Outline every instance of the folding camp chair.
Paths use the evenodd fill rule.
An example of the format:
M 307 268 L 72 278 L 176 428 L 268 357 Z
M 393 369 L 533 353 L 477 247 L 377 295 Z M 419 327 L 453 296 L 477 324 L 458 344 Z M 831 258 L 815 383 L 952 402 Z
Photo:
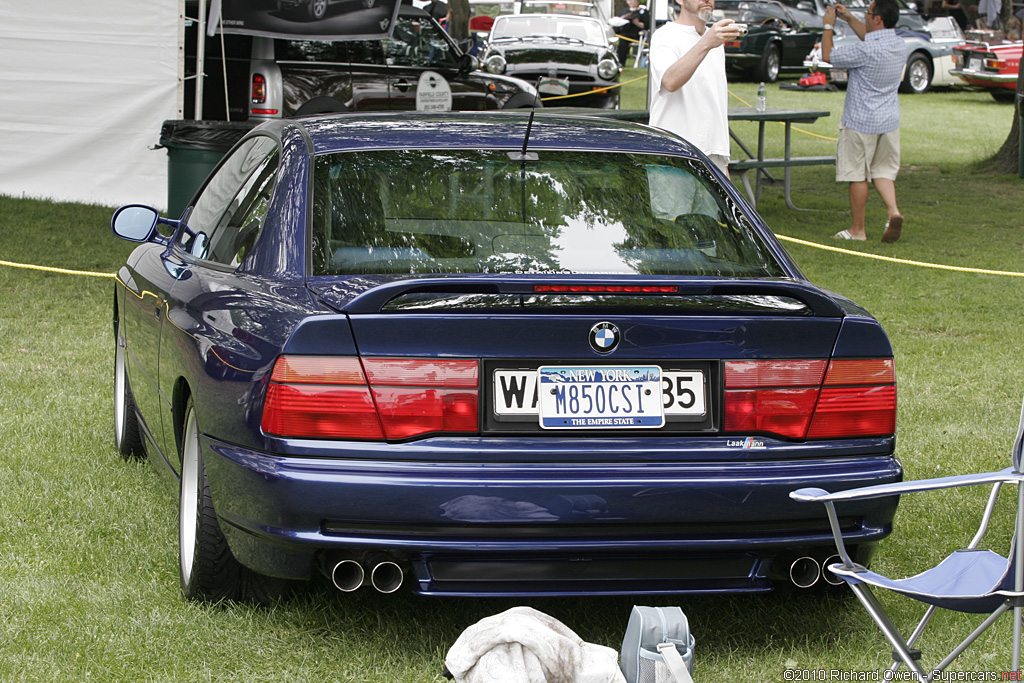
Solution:
M 905 663 L 921 681 L 932 681 L 1006 611 L 1013 609 L 1013 647 L 1011 672 L 1020 671 L 1022 612 L 1024 604 L 1024 474 L 1021 469 L 1022 451 L 1024 444 L 1024 405 L 1022 405 L 1021 418 L 1012 452 L 1012 467 L 996 472 L 965 475 L 865 487 L 831 494 L 819 488 L 800 489 L 789 494 L 795 500 L 825 503 L 841 563 L 832 564 L 829 569 L 848 584 L 894 648 L 892 673 Z M 976 485 L 992 485 L 978 530 L 966 548 L 955 551 L 938 565 L 915 576 L 900 580 L 889 579 L 854 563 L 846 550 L 835 505 L 844 501 L 860 500 L 925 491 L 930 491 Z M 921 653 L 913 648 L 934 613 L 939 608 L 969 613 L 990 615 L 936 666 L 926 670 L 919 664 Z M 1014 535 L 1007 557 L 978 547 L 986 532 L 1003 484 L 1017 484 L 1017 503 Z M 930 605 L 907 641 L 901 636 L 872 591 L 872 587 L 890 590 Z

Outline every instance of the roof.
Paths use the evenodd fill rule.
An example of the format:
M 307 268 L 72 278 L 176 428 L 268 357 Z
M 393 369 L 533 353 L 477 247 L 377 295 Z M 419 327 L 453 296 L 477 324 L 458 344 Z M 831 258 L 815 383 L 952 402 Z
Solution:
M 529 120 L 529 109 L 497 112 L 454 112 L 436 113 L 414 112 L 358 114 L 347 113 L 286 120 L 281 124 L 301 126 L 312 141 L 316 153 L 364 149 L 401 149 L 410 147 L 457 148 L 499 148 L 518 149 L 522 147 Z M 696 156 L 694 148 L 677 136 L 648 126 L 605 117 L 568 115 L 537 110 L 530 132 L 529 145 L 530 149 L 552 149 L 621 151 Z

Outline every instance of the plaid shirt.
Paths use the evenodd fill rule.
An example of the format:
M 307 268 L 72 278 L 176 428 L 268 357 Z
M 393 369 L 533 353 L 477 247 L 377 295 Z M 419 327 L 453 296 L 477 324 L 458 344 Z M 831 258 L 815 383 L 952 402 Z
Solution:
M 897 35 L 894 29 L 882 29 L 866 33 L 864 41 L 856 40 L 833 49 L 830 56 L 831 66 L 848 70 L 849 78 L 842 119 L 842 126 L 866 134 L 883 134 L 899 128 L 900 119 L 899 104 L 897 93 L 906 59 L 906 49 L 904 41 Z

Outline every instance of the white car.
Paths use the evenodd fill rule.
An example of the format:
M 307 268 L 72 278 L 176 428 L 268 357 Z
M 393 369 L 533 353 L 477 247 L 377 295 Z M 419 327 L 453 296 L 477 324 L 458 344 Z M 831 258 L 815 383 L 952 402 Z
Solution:
M 895 29 L 905 42 L 907 59 L 900 92 L 914 94 L 923 93 L 935 86 L 960 84 L 959 80 L 948 72 L 953 68 L 953 48 L 963 42 L 963 32 L 951 17 L 936 17 L 928 22 L 929 35 L 900 28 Z M 814 70 L 828 71 L 830 81 L 839 84 L 846 84 L 848 76 L 845 69 L 835 69 L 821 58 L 821 44 L 817 43 L 804 61 L 804 67 Z M 838 47 L 848 41 L 858 39 L 849 25 L 840 21 L 836 26 L 834 45 Z

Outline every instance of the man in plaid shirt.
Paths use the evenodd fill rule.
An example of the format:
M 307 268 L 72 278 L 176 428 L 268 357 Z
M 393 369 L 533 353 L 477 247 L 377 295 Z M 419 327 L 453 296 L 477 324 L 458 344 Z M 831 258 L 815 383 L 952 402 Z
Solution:
M 848 183 L 852 218 L 851 227 L 836 234 L 836 238 L 866 240 L 865 216 L 870 180 L 885 204 L 888 216 L 882 242 L 895 242 L 900 236 L 904 220 L 896 203 L 895 182 L 900 166 L 899 126 L 900 122 L 898 92 L 905 60 L 905 42 L 893 31 L 900 15 L 896 0 L 873 0 L 861 23 L 844 4 L 830 6 L 824 17 L 824 30 L 822 38 L 822 58 L 834 67 L 848 70 L 849 77 L 837 145 L 836 180 Z M 848 23 L 860 40 L 833 49 L 834 23 L 837 15 Z

